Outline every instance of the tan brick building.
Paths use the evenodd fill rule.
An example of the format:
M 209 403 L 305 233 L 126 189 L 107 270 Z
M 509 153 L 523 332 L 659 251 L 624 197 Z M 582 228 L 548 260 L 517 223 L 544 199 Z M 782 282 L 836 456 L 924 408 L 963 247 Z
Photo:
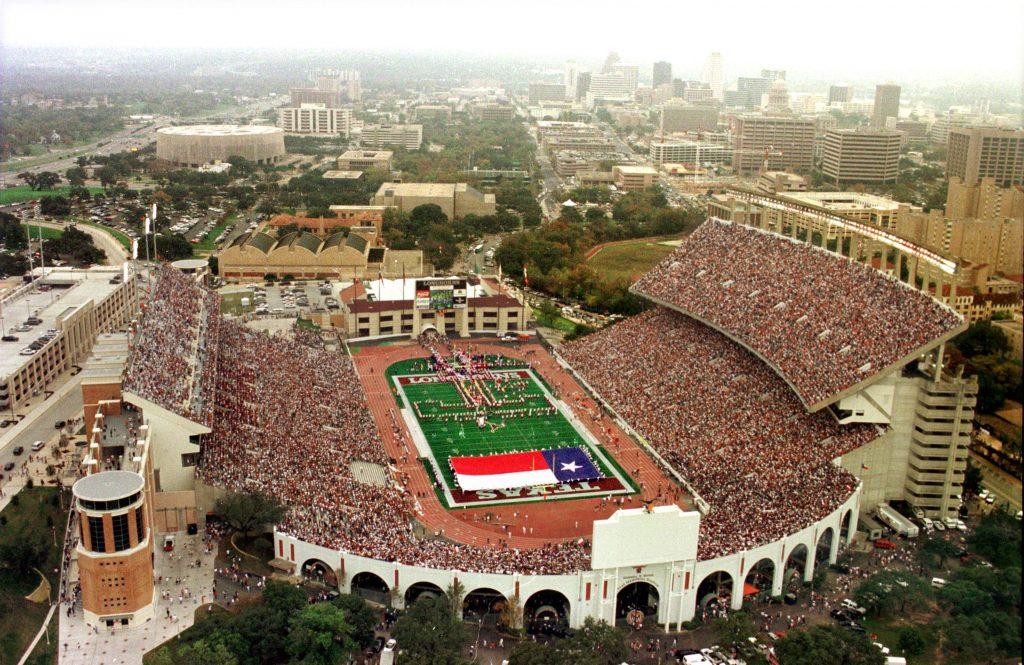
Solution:
M 1006 187 L 1024 184 L 1024 129 L 1006 129 L 991 127 L 951 127 L 948 134 L 947 177 L 958 177 L 965 185 L 975 185 L 985 178 L 992 178 L 999 187 Z
M 495 194 L 483 194 L 466 183 L 383 183 L 371 200 L 371 205 L 394 207 L 408 213 L 418 206 L 428 204 L 437 204 L 450 220 L 462 218 L 469 214 L 481 216 L 496 214 Z

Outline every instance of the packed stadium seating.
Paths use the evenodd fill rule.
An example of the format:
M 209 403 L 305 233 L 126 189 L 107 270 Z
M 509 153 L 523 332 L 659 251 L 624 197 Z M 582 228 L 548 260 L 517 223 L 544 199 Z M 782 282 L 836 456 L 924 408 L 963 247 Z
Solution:
M 821 406 L 843 392 L 961 325 L 963 321 L 955 312 L 922 293 L 871 268 L 801 242 L 736 224 L 711 219 L 702 225 L 681 246 L 635 284 L 634 290 L 716 327 L 760 355 L 789 382 L 807 407 Z
M 709 559 L 772 542 L 804 528 L 835 510 L 855 490 L 856 480 L 831 460 L 879 436 L 879 429 L 868 425 L 840 426 L 828 413 L 807 413 L 789 387 L 757 357 L 718 332 L 667 308 L 656 308 L 562 347 L 561 354 L 605 400 L 673 466 L 712 507 L 702 521 L 698 557 Z

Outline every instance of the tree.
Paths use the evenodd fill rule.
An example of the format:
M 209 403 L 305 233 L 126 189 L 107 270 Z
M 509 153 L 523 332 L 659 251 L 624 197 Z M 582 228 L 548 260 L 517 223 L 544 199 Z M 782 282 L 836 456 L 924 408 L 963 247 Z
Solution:
M 441 207 L 435 204 L 422 204 L 412 209 L 409 216 L 411 222 L 415 225 L 420 226 L 424 226 L 432 224 L 445 224 L 449 221 L 447 216 L 444 212 Z
M 351 636 L 357 642 L 360 647 L 365 648 L 373 644 L 375 627 L 377 623 L 377 619 L 373 611 L 362 597 L 352 594 L 343 594 L 334 600 L 334 604 L 345 612 L 346 621 L 352 628 Z
M 981 321 L 970 325 L 968 329 L 956 337 L 953 342 L 957 349 L 968 359 L 978 356 L 1001 355 L 1009 351 L 1009 342 L 1004 331 L 994 325 L 989 321 Z
M 223 644 L 212 644 L 205 640 L 199 640 L 189 645 L 183 646 L 177 653 L 177 662 L 193 665 L 237 665 L 239 659 Z
M 85 169 L 80 166 L 76 166 L 68 169 L 65 173 L 65 175 L 69 183 L 72 187 L 85 185 L 87 175 Z
M 466 592 L 465 585 L 456 577 L 451 584 L 449 584 L 446 590 L 446 595 L 449 600 L 450 607 L 452 612 L 452 616 L 456 619 L 460 619 L 462 605 Z
M 294 663 L 305 663 L 311 665 L 331 665 L 342 662 L 343 657 L 356 651 L 358 646 L 352 635 L 353 627 L 347 623 L 344 610 L 331 603 L 318 603 L 306 607 L 291 620 L 290 631 L 286 640 L 286 648 Z
M 730 646 L 735 646 L 747 643 L 747 638 L 757 633 L 757 628 L 754 622 L 744 611 L 730 612 L 725 618 L 718 618 L 714 620 L 714 628 L 719 641 Z
M 974 551 L 978 554 L 988 559 L 998 567 L 1003 568 L 1015 567 L 1021 568 L 1021 553 L 1022 539 L 1020 523 L 1008 513 L 1002 510 L 996 510 L 983 517 L 974 532 L 969 536 L 968 541 Z
M 101 184 L 105 188 L 109 188 L 116 184 L 118 177 L 118 173 L 116 169 L 108 165 L 106 165 L 98 169 L 96 174 Z
M 914 626 L 905 626 L 900 629 L 898 635 L 898 648 L 908 655 L 915 656 L 922 654 L 927 646 L 927 642 L 920 629 Z
M 871 642 L 865 635 L 847 631 L 835 626 L 815 626 L 805 630 L 792 630 L 775 644 L 775 652 L 781 665 L 884 665 L 886 658 Z
M 919 560 L 925 565 L 929 567 L 943 567 L 947 559 L 956 556 L 959 548 L 953 543 L 940 536 L 932 536 L 923 543 L 919 552 Z
M 629 655 L 624 633 L 615 627 L 603 621 L 597 621 L 588 616 L 584 623 L 573 636 L 557 644 L 556 649 L 562 656 L 562 663 L 577 663 L 589 665 L 615 665 L 624 661 Z
M 992 596 L 981 589 L 973 582 L 968 580 L 954 580 L 941 589 L 938 594 L 943 603 L 948 606 L 953 614 L 976 614 L 993 609 L 995 604 Z
M 0 560 L 4 565 L 21 573 L 27 573 L 33 568 L 42 564 L 46 558 L 47 548 L 47 542 L 42 530 L 24 526 L 17 530 L 7 529 L 0 531 Z
M 461 622 L 455 619 L 447 597 L 420 598 L 399 618 L 392 633 L 404 653 L 402 662 L 412 665 L 457 665 L 463 662 L 459 652 L 466 639 L 466 632 Z
M 193 245 L 180 234 L 157 234 L 155 240 L 156 252 L 158 257 L 166 261 L 173 261 L 192 257 L 194 253 Z
M 22 275 L 28 271 L 29 267 L 28 259 L 24 256 L 4 252 L 0 254 L 0 274 L 7 275 Z
M 884 615 L 895 611 L 904 612 L 909 608 L 916 608 L 922 606 L 930 596 L 930 585 L 922 578 L 904 571 L 893 571 L 883 570 L 866 579 L 860 584 L 855 593 L 857 602 L 874 614 Z
M 518 594 L 512 594 L 502 606 L 499 619 L 501 624 L 509 630 L 513 632 L 518 632 L 522 627 L 522 621 L 523 617 L 521 600 Z
M 257 492 L 231 492 L 218 499 L 215 505 L 215 512 L 230 526 L 237 531 L 247 535 L 261 527 L 276 524 L 282 520 L 286 512 L 286 508 L 276 498 Z
M 0 212 L 0 242 L 10 251 L 16 251 L 24 249 L 28 246 L 28 241 L 26 229 L 15 215 L 5 212 Z
M 71 204 L 69 198 L 64 196 L 47 196 L 40 199 L 40 211 L 44 216 L 65 217 L 71 213 Z
M 982 474 L 981 468 L 972 462 L 971 458 L 968 457 L 962 489 L 965 495 L 977 496 L 981 490 Z

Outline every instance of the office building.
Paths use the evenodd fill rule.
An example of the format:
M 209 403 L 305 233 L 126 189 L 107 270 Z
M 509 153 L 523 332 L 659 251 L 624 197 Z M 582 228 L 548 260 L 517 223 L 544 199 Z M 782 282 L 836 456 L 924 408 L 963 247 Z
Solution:
M 1024 129 L 1007 129 L 974 126 L 950 128 L 948 134 L 947 177 L 958 177 L 965 185 L 975 185 L 985 178 L 992 178 L 998 187 L 1007 187 L 1024 184 Z
M 903 134 L 902 141 L 902 145 L 922 145 L 928 141 L 929 123 L 919 120 L 907 120 L 898 120 L 895 124 L 895 129 Z
M 902 136 L 900 132 L 881 128 L 875 129 L 834 129 L 827 132 L 824 139 L 821 172 L 827 181 L 836 185 L 857 182 L 879 184 L 895 183 L 897 179 Z
M 289 89 L 289 95 L 291 99 L 291 106 L 296 107 L 300 107 L 305 104 L 321 104 L 328 108 L 336 108 L 341 106 L 344 102 L 342 93 L 338 90 L 323 90 L 313 87 L 297 87 Z
M 284 107 L 278 109 L 278 126 L 287 133 L 349 137 L 353 117 L 351 108 L 329 108 L 322 104 L 305 103 L 298 107 Z
M 460 219 L 470 214 L 481 216 L 493 215 L 496 211 L 495 195 L 482 193 L 465 183 L 383 183 L 370 201 L 371 205 L 379 205 L 393 207 L 408 213 L 420 205 L 433 204 L 438 205 L 450 220 Z
M 577 63 L 573 60 L 570 60 L 565 63 L 563 70 L 563 85 L 565 89 L 567 99 L 573 100 L 577 99 L 577 92 L 578 78 L 581 72 Z
M 573 101 L 580 102 L 584 101 L 589 93 L 592 76 L 592 73 L 588 72 L 579 72 L 576 78 L 575 93 L 572 98 Z
M 786 79 L 786 71 L 784 70 L 762 69 L 760 76 L 773 82 Z
M 493 102 L 481 102 L 474 105 L 470 108 L 472 116 L 482 121 L 511 121 L 515 116 L 515 109 L 512 105 Z
M 759 109 L 762 107 L 763 99 L 768 92 L 772 83 L 770 79 L 759 77 L 739 77 L 737 81 L 737 85 L 735 105 L 751 110 Z
M 772 194 L 795 192 L 807 192 L 807 182 L 806 178 L 790 173 L 775 171 L 768 171 L 760 174 L 757 183 L 757 190 Z
M 1011 275 L 1024 273 L 1024 218 L 980 219 L 951 217 L 934 208 L 929 213 L 917 212 L 900 215 L 900 234 L 933 250 L 977 264 L 987 264 L 995 272 Z
M 733 133 L 734 139 L 732 165 L 738 175 L 753 175 L 763 170 L 784 171 L 806 174 L 812 172 L 815 137 L 815 119 L 789 115 L 744 114 L 736 117 L 733 122 Z
M 593 106 L 597 103 L 604 102 L 626 102 L 632 100 L 635 89 L 635 81 L 631 84 L 630 80 L 620 71 L 614 71 L 609 73 L 597 73 L 591 75 L 586 98 L 588 106 Z
M 642 191 L 654 185 L 658 179 L 658 171 L 648 166 L 630 165 L 615 165 L 612 170 L 613 178 L 615 184 L 618 189 L 625 191 Z
M 719 110 L 717 104 L 711 103 L 694 103 L 692 104 L 669 104 L 663 107 L 661 111 L 659 124 L 661 133 L 686 132 L 696 133 L 700 132 L 713 131 L 717 129 L 719 118 Z
M 86 270 L 58 268 L 37 269 L 35 281 L 15 289 L 6 294 L 0 304 L 7 327 L 3 334 L 14 337 L 0 346 L 0 410 L 14 412 L 33 397 L 42 395 L 53 380 L 88 358 L 98 334 L 120 331 L 136 316 L 138 305 L 134 274 L 125 283 L 121 268 L 97 267 Z
M 876 86 L 872 119 L 872 126 L 880 128 L 886 127 L 889 118 L 897 119 L 899 116 L 899 109 L 901 89 L 900 86 L 893 84 L 881 84 Z
M 731 149 L 723 145 L 700 141 L 678 140 L 669 140 L 665 141 L 652 141 L 649 150 L 649 158 L 652 163 L 659 165 L 670 163 L 687 165 L 726 164 L 731 160 Z
M 722 100 L 724 91 L 724 61 L 721 53 L 713 52 L 706 59 L 702 73 L 701 80 L 709 85 L 712 90 L 715 99 Z
M 656 88 L 660 85 L 672 83 L 672 68 L 671 63 L 664 61 L 654 62 L 652 73 L 652 85 Z
M 834 104 L 841 104 L 848 103 L 853 101 L 853 87 L 846 85 L 831 85 L 829 91 L 828 104 L 830 106 Z
M 422 124 L 398 124 L 394 125 L 382 124 L 368 124 L 363 126 L 360 136 L 360 146 L 366 148 L 381 148 L 389 146 L 401 147 L 410 150 L 419 150 L 422 144 Z
M 957 112 L 951 109 L 946 113 L 937 116 L 929 128 L 928 133 L 928 138 L 930 142 L 936 145 L 946 145 L 948 140 L 948 136 L 950 129 L 958 127 L 964 127 L 971 124 L 971 116 L 963 113 Z
M 445 104 L 423 104 L 415 107 L 413 114 L 416 121 L 421 122 L 425 121 L 446 122 L 451 122 L 452 110 L 450 106 Z
M 564 84 L 544 83 L 530 83 L 528 89 L 528 99 L 530 104 L 533 105 L 546 101 L 555 101 L 560 102 L 565 100 L 566 96 L 566 90 Z
M 911 210 L 908 204 L 903 204 L 888 198 L 872 194 L 855 192 L 814 192 L 793 190 L 779 194 L 786 200 L 821 208 L 870 225 L 876 228 L 894 232 L 898 230 L 900 218 Z M 813 219 L 808 223 L 815 224 Z
M 993 178 L 984 178 L 977 185 L 967 185 L 956 175 L 948 180 L 948 190 L 945 211 L 946 216 L 955 219 L 964 219 L 971 218 L 985 220 L 1014 219 L 1024 219 L 1024 188 L 1018 186 L 1012 187 L 999 187 Z
M 393 152 L 385 150 L 348 150 L 337 159 L 336 165 L 338 170 L 358 171 L 381 170 L 390 171 L 392 164 Z
M 784 78 L 774 80 L 768 90 L 766 98 L 766 111 L 769 113 L 785 113 L 791 111 L 789 94 L 787 85 Z

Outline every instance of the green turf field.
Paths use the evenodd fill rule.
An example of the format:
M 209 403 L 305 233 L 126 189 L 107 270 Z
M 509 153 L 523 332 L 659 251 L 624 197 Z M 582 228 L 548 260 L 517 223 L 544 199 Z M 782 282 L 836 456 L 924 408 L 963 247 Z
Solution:
M 480 428 L 473 414 L 474 409 L 465 405 L 455 385 L 449 382 L 395 384 L 395 377 L 432 375 L 423 360 L 397 362 L 387 370 L 393 386 L 401 393 L 396 395 L 401 406 L 409 404 L 448 488 L 456 488 L 454 474 L 448 462 L 449 458 L 577 446 L 589 451 L 591 458 L 605 476 L 618 477 L 628 486 L 629 482 L 604 451 L 600 453 L 551 402 L 535 374 L 531 370 L 526 377 L 500 382 L 484 380 L 477 383 L 491 396 L 507 403 L 486 408 L 486 427 Z M 508 412 L 521 409 L 534 409 L 533 415 Z M 515 367 L 500 367 L 496 372 L 516 372 Z
M 605 247 L 587 261 L 588 265 L 594 269 L 600 275 L 607 278 L 626 278 L 630 280 L 634 280 L 652 268 L 665 257 L 673 251 L 676 247 L 658 242 L 640 241 Z

